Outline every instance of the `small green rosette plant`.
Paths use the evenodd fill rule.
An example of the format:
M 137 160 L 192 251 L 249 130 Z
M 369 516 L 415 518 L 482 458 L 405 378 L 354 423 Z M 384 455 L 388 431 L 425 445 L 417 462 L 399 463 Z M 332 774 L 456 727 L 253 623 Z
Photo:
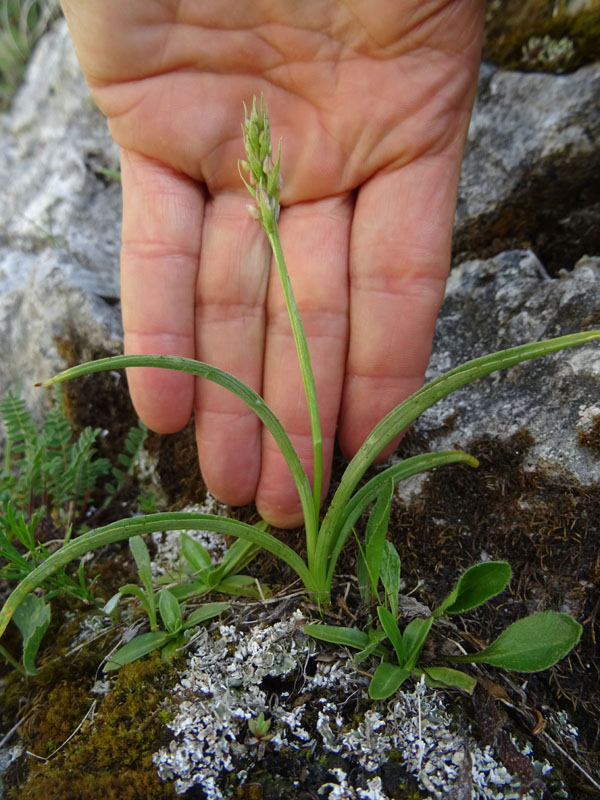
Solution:
M 397 616 L 384 606 L 376 607 L 381 628 L 367 633 L 354 629 L 335 626 L 310 624 L 303 627 L 306 633 L 323 641 L 360 650 L 354 661 L 359 662 L 374 653 L 382 658 L 370 681 L 369 692 L 372 699 L 383 700 L 393 695 L 410 676 L 423 677 L 430 686 L 454 687 L 472 694 L 476 684 L 475 677 L 447 665 L 427 665 L 420 663 L 420 657 L 435 620 L 447 614 L 453 615 L 466 612 L 482 605 L 505 589 L 512 575 L 509 563 L 500 561 L 478 563 L 465 571 L 452 591 L 429 617 L 412 619 L 401 631 Z M 446 657 L 449 664 L 482 663 L 519 672 L 539 672 L 552 666 L 568 654 L 581 638 L 582 626 L 569 615 L 546 610 L 514 622 L 487 647 L 477 653 Z M 392 645 L 393 655 L 383 644 L 386 640 Z

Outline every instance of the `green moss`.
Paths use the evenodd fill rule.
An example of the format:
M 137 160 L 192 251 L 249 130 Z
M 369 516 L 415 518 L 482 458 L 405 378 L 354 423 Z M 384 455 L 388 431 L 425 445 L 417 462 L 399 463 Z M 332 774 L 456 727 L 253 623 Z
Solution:
M 487 6 L 486 31 L 483 58 L 504 68 L 531 71 L 564 72 L 571 71 L 600 59 L 600 3 L 594 2 L 586 9 L 574 14 L 567 14 L 563 7 L 556 7 L 556 3 L 545 0 L 509 0 L 499 3 L 491 1 Z
M 6 795 L 8 800 L 38 800 L 43 797 L 73 800 L 166 800 L 175 796 L 172 785 L 159 781 L 151 756 L 163 743 L 166 713 L 161 704 L 176 679 L 176 671 L 157 656 L 128 665 L 121 670 L 112 689 L 100 703 L 92 721 L 86 721 L 79 732 L 55 755 L 46 762 L 28 761 L 29 770 L 25 779 L 16 780 Z M 55 687 L 46 694 L 38 696 L 34 705 L 36 718 L 30 738 L 25 730 L 23 734 L 26 746 L 38 755 L 47 756 L 63 743 L 79 724 L 90 708 L 93 698 L 86 689 L 64 683 Z

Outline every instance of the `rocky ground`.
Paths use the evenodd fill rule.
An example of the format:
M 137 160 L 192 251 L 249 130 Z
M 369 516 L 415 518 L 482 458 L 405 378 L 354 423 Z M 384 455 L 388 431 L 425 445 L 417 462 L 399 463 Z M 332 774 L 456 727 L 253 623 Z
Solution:
M 25 684 L 4 673 L 0 739 L 20 719 L 24 723 L 0 744 L 6 797 L 94 800 L 98 798 L 262 798 L 430 798 L 592 797 L 600 794 L 600 658 L 597 651 L 600 572 L 600 350 L 590 345 L 507 370 L 457 392 L 423 415 L 407 435 L 396 457 L 460 446 L 480 459 L 479 470 L 451 466 L 398 488 L 389 535 L 400 553 L 407 614 L 411 603 L 431 607 L 448 593 L 462 569 L 483 559 L 507 559 L 513 567 L 512 585 L 497 600 L 438 633 L 431 642 L 434 653 L 450 638 L 467 647 L 492 639 L 518 616 L 549 608 L 570 613 L 585 626 L 581 644 L 568 660 L 532 678 L 477 667 L 478 687 L 473 697 L 430 690 L 415 682 L 388 703 L 372 703 L 366 693 L 367 678 L 354 669 L 347 653 L 313 643 L 301 632 L 301 621 L 316 615 L 282 568 L 267 557 L 250 568 L 276 591 L 269 603 L 235 602 L 232 616 L 215 625 L 171 665 L 147 658 L 106 681 L 98 666 L 113 640 L 102 617 L 66 615 L 42 655 L 39 676 Z M 562 75 L 527 71 L 531 31 L 518 48 L 518 72 L 484 63 L 463 167 L 455 227 L 453 268 L 435 338 L 430 378 L 478 354 L 600 325 L 600 65 L 561 62 Z M 68 364 L 121 350 L 118 274 L 120 186 L 103 171 L 118 168 L 118 154 L 83 84 L 65 26 L 59 21 L 36 49 L 25 84 L 0 122 L 0 329 L 4 354 L 0 394 L 21 385 L 29 406 L 40 416 L 47 398 L 30 386 Z M 208 502 L 197 472 L 193 441 L 187 433 L 149 440 L 149 456 L 169 506 Z M 123 382 L 107 375 L 69 387 L 68 403 L 75 425 L 95 424 L 118 435 L 133 419 Z M 352 579 L 354 553 L 348 548 L 329 621 L 347 625 L 365 612 Z M 265 710 L 273 720 L 264 741 L 250 734 L 247 720 Z M 106 571 L 127 575 L 127 550 L 113 553 Z M 21 754 L 26 750 L 46 758 L 77 729 L 76 735 L 47 761 Z

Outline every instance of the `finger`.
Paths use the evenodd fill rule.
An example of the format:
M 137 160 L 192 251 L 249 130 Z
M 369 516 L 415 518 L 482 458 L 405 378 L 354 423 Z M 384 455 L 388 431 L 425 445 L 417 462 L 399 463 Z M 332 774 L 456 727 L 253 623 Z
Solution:
M 348 336 L 348 279 L 347 275 L 349 228 L 352 212 L 352 201 L 348 196 L 293 206 L 281 212 L 280 233 L 288 269 L 307 338 L 316 385 L 323 439 L 323 493 L 328 488 L 334 440 L 342 388 Z M 311 481 L 313 454 L 308 410 L 290 324 L 275 267 L 272 266 L 267 304 L 268 314 L 264 377 L 264 397 L 283 424 Z M 291 527 L 301 522 L 300 501 L 288 469 L 271 436 L 264 430 L 261 471 L 256 500 L 257 507 L 265 519 L 279 527 Z
M 201 261 L 196 292 L 196 340 L 198 357 L 233 374 L 257 391 L 261 392 L 265 320 L 264 308 L 270 261 L 270 248 L 261 227 L 249 214 L 246 205 L 249 198 L 241 194 L 222 194 L 206 204 Z M 260 469 L 261 423 L 255 415 L 239 398 L 222 388 L 198 378 L 195 405 L 197 444 L 203 476 L 208 488 L 218 499 L 230 505 L 245 505 L 254 499 Z
M 195 182 L 144 156 L 125 150 L 122 154 L 123 214 L 121 265 L 121 282 L 125 353 L 151 353 L 194 357 L 194 292 L 199 260 L 204 199 L 202 190 Z M 138 415 L 152 429 L 161 433 L 169 433 L 181 429 L 189 419 L 193 401 L 194 384 L 192 376 L 165 370 L 135 368 L 127 371 L 130 391 Z
M 452 153 L 445 152 L 422 158 L 392 173 L 379 174 L 361 188 L 356 206 L 352 229 L 350 257 L 350 342 L 340 418 L 339 441 L 345 456 L 353 456 L 377 422 L 394 407 L 421 386 L 429 358 L 435 324 L 443 296 L 450 259 L 450 245 L 460 161 L 457 147 Z M 389 456 L 397 444 L 399 436 L 383 452 L 381 458 Z

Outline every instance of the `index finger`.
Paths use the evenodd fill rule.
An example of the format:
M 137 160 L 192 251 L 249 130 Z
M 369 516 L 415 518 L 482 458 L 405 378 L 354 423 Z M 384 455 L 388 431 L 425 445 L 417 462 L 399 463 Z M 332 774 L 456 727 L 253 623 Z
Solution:
M 194 320 L 194 297 L 200 254 L 204 199 L 202 188 L 187 176 L 175 172 L 163 164 L 129 150 L 123 150 L 121 159 L 123 194 L 123 218 L 121 264 L 121 282 L 125 353 L 172 355 L 195 358 Z M 193 376 L 165 370 L 136 368 L 128 371 L 129 388 L 136 411 L 146 425 L 159 433 L 171 433 L 180 429 L 187 423 L 193 406 L 194 388 Z

